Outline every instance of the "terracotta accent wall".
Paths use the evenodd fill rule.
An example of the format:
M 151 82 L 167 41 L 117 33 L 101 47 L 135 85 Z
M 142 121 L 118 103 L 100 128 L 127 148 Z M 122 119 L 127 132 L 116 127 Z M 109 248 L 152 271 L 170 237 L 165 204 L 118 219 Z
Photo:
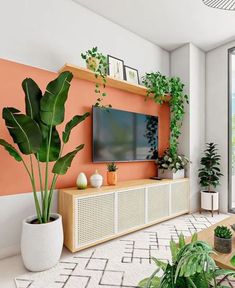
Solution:
M 24 78 L 29 77 L 34 79 L 44 92 L 46 84 L 58 75 L 52 72 L 0 59 L 0 112 L 4 106 L 15 107 L 24 112 L 24 94 L 21 85 Z M 87 120 L 74 129 L 71 135 L 69 144 L 65 146 L 64 153 L 68 152 L 80 144 L 85 143 L 85 148 L 77 156 L 74 160 L 71 167 L 66 175 L 60 177 L 56 188 L 75 186 L 76 177 L 82 171 L 86 173 L 89 178 L 97 168 L 104 177 L 106 184 L 106 164 L 96 164 L 92 163 L 92 135 L 91 116 Z M 169 108 L 167 104 L 161 106 L 155 104 L 151 99 L 145 102 L 143 96 L 136 95 L 111 88 L 106 88 L 107 95 L 106 104 L 112 104 L 113 108 L 135 112 L 159 116 L 159 152 L 161 153 L 168 147 L 169 133 Z M 0 195 L 7 195 L 28 192 L 32 191 L 28 177 L 21 163 L 16 161 L 0 146 Z M 82 114 L 87 111 L 91 111 L 91 107 L 95 103 L 96 97 L 94 91 L 94 83 L 82 80 L 73 79 L 66 107 L 66 116 L 65 123 L 71 119 L 75 114 Z M 156 175 L 156 165 L 152 162 L 135 162 L 131 163 L 118 163 L 118 180 L 126 180 L 146 178 Z M 12 142 L 4 123 L 0 116 L 0 137 Z M 63 123 L 58 131 L 63 132 L 64 125 Z

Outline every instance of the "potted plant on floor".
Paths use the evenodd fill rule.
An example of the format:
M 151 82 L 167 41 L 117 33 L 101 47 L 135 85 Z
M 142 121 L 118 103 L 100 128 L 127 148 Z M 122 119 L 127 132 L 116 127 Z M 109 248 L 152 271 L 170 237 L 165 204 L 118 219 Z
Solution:
M 158 158 L 156 162 L 158 165 L 158 177 L 164 179 L 164 178 L 169 179 L 180 179 L 185 177 L 185 168 L 189 162 L 189 159 L 183 155 L 172 154 L 168 149 L 163 155 L 163 156 Z
M 214 231 L 214 246 L 215 250 L 221 253 L 231 253 L 232 249 L 232 232 L 228 227 L 224 226 L 217 226 Z
M 154 258 L 152 258 L 157 267 L 150 277 L 142 280 L 138 285 L 138 287 L 143 288 L 198 288 L 226 287 L 224 286 L 220 286 L 221 279 L 217 279 L 217 277 L 235 275 L 234 271 L 219 269 L 211 256 L 214 252 L 213 249 L 205 242 L 196 240 L 198 235 L 194 234 L 190 243 L 186 244 L 183 235 L 180 235 L 178 244 L 171 239 L 170 245 L 172 260 L 171 262 L 166 263 Z M 157 272 L 161 272 L 161 276 L 157 276 Z
M 220 177 L 224 175 L 220 171 L 220 164 L 221 156 L 217 152 L 218 150 L 215 143 L 207 143 L 205 152 L 204 150 L 204 155 L 201 159 L 200 163 L 201 167 L 198 175 L 200 180 L 200 184 L 203 190 L 201 192 L 201 210 L 207 210 L 212 212 L 212 217 L 214 211 L 219 211 L 219 192 L 212 190 L 220 184 Z
M 18 147 L 18 149 L 13 146 L 4 140 L 0 138 L 0 145 L 4 147 L 15 160 L 22 163 L 29 177 L 32 187 L 36 211 L 36 215 L 29 217 L 23 221 L 23 226 L 21 244 L 21 250 L 24 264 L 26 268 L 32 271 L 40 271 L 48 269 L 57 264 L 62 251 L 63 241 L 63 232 L 61 218 L 59 214 L 51 213 L 51 209 L 54 191 L 58 177 L 65 174 L 71 165 L 72 161 L 78 152 L 83 149 L 84 145 L 82 144 L 78 146 L 72 151 L 63 155 L 64 146 L 68 143 L 72 129 L 88 117 L 89 113 L 74 116 L 66 125 L 62 135 L 62 142 L 56 127 L 64 122 L 65 108 L 65 103 L 67 99 L 71 81 L 73 76 L 70 72 L 63 72 L 54 80 L 47 85 L 44 95 L 34 80 L 27 78 L 21 83 L 25 94 L 25 114 L 12 107 L 6 107 L 3 109 L 2 116 L 5 121 L 6 126 L 14 142 Z M 36 173 L 38 174 L 40 193 L 37 193 Z M 28 155 L 28 161 L 24 158 Z
M 108 163 L 107 166 L 108 171 L 107 172 L 107 181 L 108 185 L 116 185 L 117 183 L 117 169 L 118 169 L 114 162 L 110 163 Z

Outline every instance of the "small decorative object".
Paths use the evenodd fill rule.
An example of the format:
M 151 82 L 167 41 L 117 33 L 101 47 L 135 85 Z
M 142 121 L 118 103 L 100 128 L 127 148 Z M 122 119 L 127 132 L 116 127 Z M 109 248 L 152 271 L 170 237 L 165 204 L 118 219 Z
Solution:
M 208 6 L 209 7 L 219 9 L 231 11 L 235 11 L 235 0 L 202 0 L 204 4 Z
M 215 250 L 221 253 L 231 253 L 232 249 L 232 232 L 228 227 L 224 226 L 217 226 L 214 231 L 214 246 Z
M 212 217 L 214 211 L 219 211 L 219 193 L 211 189 L 216 188 L 220 183 L 220 177 L 224 175 L 220 171 L 220 162 L 221 156 L 217 152 L 218 150 L 215 143 L 206 143 L 207 147 L 205 151 L 204 150 L 205 155 L 201 159 L 200 163 L 202 167 L 198 170 L 199 172 L 198 176 L 200 180 L 200 184 L 202 188 L 204 188 L 201 192 L 201 210 L 207 210 L 212 212 Z
M 116 185 L 117 183 L 117 169 L 118 169 L 114 162 L 107 164 L 107 170 L 108 168 L 107 175 L 107 181 L 108 185 Z
M 189 159 L 183 155 L 172 154 L 169 150 L 168 150 L 164 152 L 163 156 L 158 158 L 156 162 L 158 165 L 158 177 L 162 179 L 179 179 L 184 178 L 185 174 L 185 173 L 184 169 L 189 162 Z
M 125 75 L 125 80 L 127 80 L 127 81 L 132 83 L 139 84 L 139 77 L 138 70 L 131 67 L 125 65 L 124 67 Z
M 115 57 L 109 55 L 107 56 L 108 62 L 108 73 L 110 76 L 119 80 L 124 80 L 124 61 Z
M 85 174 L 85 173 L 82 172 L 78 175 L 76 183 L 77 184 L 77 188 L 80 189 L 86 189 L 87 187 L 87 178 Z
M 95 188 L 99 188 L 101 187 L 103 182 L 103 178 L 102 175 L 99 174 L 97 169 L 95 172 L 95 174 L 93 174 L 90 178 L 91 186 Z

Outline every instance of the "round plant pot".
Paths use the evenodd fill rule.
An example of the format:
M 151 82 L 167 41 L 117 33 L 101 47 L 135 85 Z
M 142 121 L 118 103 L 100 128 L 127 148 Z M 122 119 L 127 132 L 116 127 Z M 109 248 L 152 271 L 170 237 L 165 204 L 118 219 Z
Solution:
M 214 211 L 218 210 L 219 208 L 219 193 L 215 191 L 207 192 L 209 191 L 201 191 L 201 208 L 205 210 Z
M 215 250 L 221 253 L 223 253 L 227 254 L 231 253 L 232 249 L 232 239 L 233 238 L 229 239 L 220 238 L 214 235 L 214 246 Z
M 90 57 L 89 59 L 88 57 L 87 64 L 87 69 L 94 71 L 94 72 L 97 71 L 98 68 L 100 63 L 100 60 L 95 57 Z
M 32 216 L 23 220 L 22 234 L 21 239 L 21 252 L 23 260 L 24 265 L 28 270 L 36 272 L 46 270 L 56 265 L 60 258 L 63 246 L 63 236 L 62 219 L 61 215 L 52 212 L 51 217 L 56 220 L 43 224 L 32 224 L 32 220 L 33 221 L 38 218 L 36 216 Z
M 117 172 L 115 171 L 110 171 L 112 172 L 107 171 L 107 181 L 108 185 L 116 185 L 117 183 Z

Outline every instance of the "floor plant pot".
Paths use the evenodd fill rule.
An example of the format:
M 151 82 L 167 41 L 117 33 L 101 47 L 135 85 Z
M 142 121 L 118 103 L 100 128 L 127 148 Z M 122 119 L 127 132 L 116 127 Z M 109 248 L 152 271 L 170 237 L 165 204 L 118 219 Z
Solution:
M 205 210 L 212 211 L 212 215 L 214 211 L 219 211 L 219 193 L 215 191 L 207 192 L 209 191 L 201 191 L 201 210 Z
M 158 177 L 162 179 L 181 179 L 185 177 L 185 171 L 184 169 L 178 170 L 178 171 L 174 173 L 172 170 L 168 170 L 158 169 Z
M 221 238 L 214 235 L 214 247 L 217 252 L 228 254 L 231 253 L 232 249 L 232 238 L 230 239 Z
M 117 183 L 117 172 L 115 171 L 107 171 L 107 181 L 108 185 L 116 185 Z
M 61 215 L 53 213 L 50 217 L 56 220 L 43 224 L 32 224 L 32 221 L 36 219 L 36 216 L 29 217 L 23 221 L 22 233 L 21 242 L 21 251 L 24 265 L 28 270 L 36 272 L 46 270 L 55 266 L 58 262 L 60 258 L 63 246 L 63 236 L 62 219 Z

